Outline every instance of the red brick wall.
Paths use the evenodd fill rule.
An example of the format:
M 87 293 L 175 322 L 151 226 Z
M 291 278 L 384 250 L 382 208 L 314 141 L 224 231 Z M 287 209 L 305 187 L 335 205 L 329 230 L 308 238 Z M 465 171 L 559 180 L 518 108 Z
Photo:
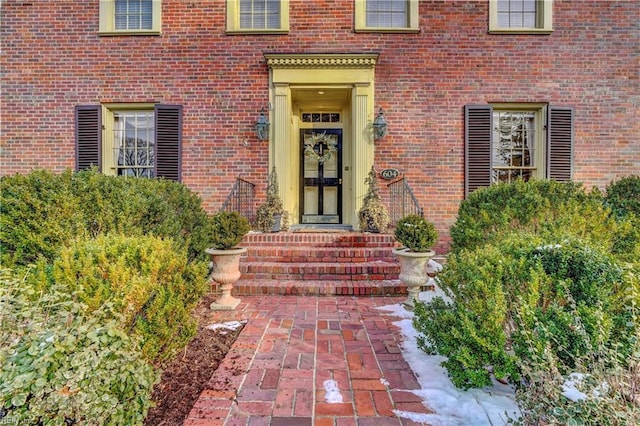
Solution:
M 575 180 L 600 187 L 621 176 L 640 172 L 639 56 L 638 52 L 640 7 L 636 1 L 582 1 L 554 0 L 553 33 L 549 35 L 488 35 L 488 1 L 420 1 L 420 34 L 370 34 L 353 32 L 353 0 L 291 1 L 289 35 L 225 35 L 225 3 L 221 0 L 163 0 L 162 36 L 98 37 L 98 1 L 2 1 L 2 82 L 0 174 L 6 175 L 42 167 L 60 171 L 74 166 L 74 105 L 107 102 L 160 102 L 184 105 L 183 182 L 198 192 L 209 210 L 218 209 L 238 175 L 257 183 L 262 198 L 266 179 L 268 142 L 258 142 L 252 129 L 260 108 L 268 103 L 268 72 L 262 53 L 288 52 L 381 53 L 376 70 L 376 107 L 383 106 L 390 128 L 388 136 L 376 146 L 376 168 L 395 167 L 406 175 L 428 218 L 435 221 L 447 244 L 446 230 L 453 223 L 463 192 L 464 104 L 496 102 L 544 102 L 576 108 Z

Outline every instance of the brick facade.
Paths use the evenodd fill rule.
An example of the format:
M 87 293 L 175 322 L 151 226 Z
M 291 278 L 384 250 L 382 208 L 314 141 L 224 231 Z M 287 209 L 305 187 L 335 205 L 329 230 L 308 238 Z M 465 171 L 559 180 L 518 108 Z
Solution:
M 44 167 L 57 171 L 75 167 L 74 106 L 112 102 L 159 102 L 184 106 L 182 181 L 200 194 L 208 211 L 219 209 L 238 175 L 258 184 L 258 197 L 263 197 L 268 167 L 268 141 L 258 141 L 252 128 L 261 107 L 268 103 L 268 71 L 264 53 L 380 53 L 375 72 L 375 105 L 384 108 L 390 132 L 375 148 L 375 168 L 397 168 L 407 177 L 429 220 L 434 221 L 443 236 L 440 246 L 448 245 L 446 231 L 455 219 L 464 186 L 464 105 L 497 102 L 540 102 L 575 107 L 574 179 L 601 188 L 618 177 L 640 173 L 640 91 L 639 38 L 640 7 L 635 0 L 590 2 L 553 0 L 553 32 L 549 35 L 520 35 L 488 34 L 488 1 L 419 1 L 420 32 L 415 34 L 354 33 L 353 0 L 290 1 L 290 32 L 285 35 L 226 35 L 225 30 L 225 3 L 221 0 L 162 0 L 162 36 L 98 36 L 98 1 L 27 1 L 11 0 L 2 2 L 1 25 L 2 68 L 0 174 L 7 175 Z

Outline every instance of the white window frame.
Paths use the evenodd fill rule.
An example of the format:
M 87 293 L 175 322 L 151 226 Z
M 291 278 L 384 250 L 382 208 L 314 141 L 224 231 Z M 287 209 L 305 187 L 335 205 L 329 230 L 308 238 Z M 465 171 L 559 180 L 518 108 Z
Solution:
M 115 27 L 115 0 L 100 0 L 99 5 L 99 34 L 105 36 L 128 35 L 161 35 L 162 18 L 161 16 L 162 10 L 162 0 L 152 0 L 152 29 L 131 29 L 117 30 Z
M 289 0 L 280 0 L 280 27 L 272 29 L 268 28 L 240 28 L 240 0 L 226 0 L 226 25 L 227 23 L 226 33 L 231 34 L 288 34 L 289 30 Z
M 491 105 L 493 109 L 492 114 L 503 112 L 531 112 L 535 114 L 534 121 L 534 151 L 533 164 L 535 168 L 532 174 L 532 178 L 539 179 L 546 179 L 546 174 L 547 142 L 546 128 L 548 109 L 548 104 L 543 104 L 493 103 Z M 495 165 L 493 153 L 492 155 L 491 170 L 504 169 L 504 167 Z M 495 145 L 500 142 L 492 136 L 492 142 L 491 151 L 495 153 Z M 492 115 L 492 127 L 491 131 L 495 133 L 496 122 Z M 493 174 L 491 177 L 491 185 L 496 184 L 500 181 L 494 181 Z
M 419 0 L 407 0 L 408 24 L 406 27 L 368 27 L 366 21 L 366 4 L 367 0 L 354 0 L 354 8 L 355 32 L 376 32 L 399 33 L 415 33 L 419 32 Z
M 143 111 L 155 114 L 155 104 L 151 103 L 110 103 L 106 104 L 102 104 L 102 122 L 103 126 L 102 143 L 102 173 L 111 176 L 117 176 L 119 168 L 114 153 L 115 146 L 114 127 L 114 113 L 119 112 L 128 111 L 132 112 Z M 155 157 L 153 166 L 155 167 L 156 158 Z
M 498 24 L 498 0 L 489 0 L 489 33 L 496 34 L 549 34 L 554 31 L 552 26 L 553 4 L 553 0 L 537 0 L 538 6 L 538 14 L 543 15 L 536 18 L 542 24 L 538 27 L 500 27 Z

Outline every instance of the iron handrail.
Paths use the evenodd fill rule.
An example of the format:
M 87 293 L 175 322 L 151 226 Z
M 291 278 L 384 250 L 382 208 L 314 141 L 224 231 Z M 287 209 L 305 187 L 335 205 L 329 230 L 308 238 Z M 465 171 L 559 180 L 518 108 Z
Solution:
M 254 220 L 255 184 L 238 177 L 230 193 L 224 202 L 220 210 L 223 211 L 236 211 L 253 223 Z
M 391 225 L 395 225 L 400 219 L 410 214 L 414 214 L 424 217 L 424 212 L 413 192 L 406 179 L 402 178 L 387 185 L 389 192 L 390 201 L 389 210 Z

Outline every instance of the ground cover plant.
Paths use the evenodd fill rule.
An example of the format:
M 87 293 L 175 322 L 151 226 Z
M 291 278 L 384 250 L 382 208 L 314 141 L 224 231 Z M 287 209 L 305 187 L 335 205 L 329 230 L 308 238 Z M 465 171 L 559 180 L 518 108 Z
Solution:
M 160 180 L 107 177 L 93 171 L 56 174 L 46 171 L 36 171 L 26 175 L 3 177 L 0 181 L 0 257 L 3 274 L 0 284 L 0 340 L 10 343 L 0 348 L 0 421 L 14 421 L 27 424 L 142 424 L 151 404 L 151 392 L 162 371 L 197 333 L 197 325 L 193 312 L 207 290 L 207 264 L 204 250 L 212 239 L 211 219 L 203 209 L 197 196 L 179 183 Z M 216 355 L 220 359 L 224 354 L 217 350 Z
M 523 417 L 513 422 L 524 424 L 636 424 L 640 421 L 639 377 L 640 344 L 636 309 L 640 302 L 638 284 L 639 240 L 634 223 L 636 217 L 626 209 L 622 215 L 609 207 L 614 203 L 598 191 L 587 192 L 575 183 L 533 181 L 499 185 L 474 192 L 461 206 L 458 219 L 452 230 L 454 247 L 437 282 L 449 298 L 434 298 L 433 303 L 416 305 L 414 325 L 421 335 L 418 343 L 426 352 L 446 355 L 445 367 L 455 385 L 463 388 L 487 386 L 495 378 L 515 383 Z M 621 206 L 629 203 L 616 201 Z

